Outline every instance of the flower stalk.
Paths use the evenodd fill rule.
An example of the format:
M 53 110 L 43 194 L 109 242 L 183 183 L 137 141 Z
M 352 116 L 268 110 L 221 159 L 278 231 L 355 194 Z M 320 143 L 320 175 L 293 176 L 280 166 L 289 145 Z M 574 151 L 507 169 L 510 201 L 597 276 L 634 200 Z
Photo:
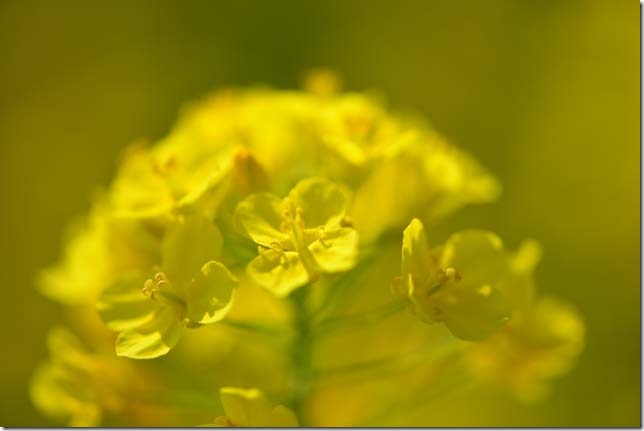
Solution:
M 293 307 L 294 316 L 293 320 L 295 333 L 291 353 L 292 364 L 293 368 L 292 393 L 292 405 L 293 409 L 302 424 L 306 425 L 306 400 L 311 390 L 311 383 L 313 375 L 312 364 L 313 333 L 312 331 L 308 305 L 308 296 L 310 285 L 308 285 L 294 292 L 291 296 Z

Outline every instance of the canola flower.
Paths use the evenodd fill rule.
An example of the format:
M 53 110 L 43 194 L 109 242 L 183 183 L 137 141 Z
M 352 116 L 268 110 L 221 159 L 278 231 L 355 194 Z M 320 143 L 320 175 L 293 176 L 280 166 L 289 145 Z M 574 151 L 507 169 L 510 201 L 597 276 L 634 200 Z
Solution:
M 221 243 L 221 233 L 203 217 L 186 219 L 182 217 L 167 228 L 162 245 L 162 258 L 161 271 L 156 273 L 153 278 L 147 278 L 145 272 L 131 272 L 109 284 L 98 298 L 97 309 L 107 326 L 120 333 L 116 341 L 116 355 L 140 359 L 154 358 L 167 353 L 178 342 L 182 327 L 192 328 L 216 322 L 224 318 L 232 304 L 237 280 L 224 265 L 212 259 L 220 255 Z
M 86 346 L 77 336 L 66 329 L 58 327 L 51 330 L 48 336 L 49 359 L 41 364 L 34 373 L 31 394 L 34 403 L 41 411 L 49 416 L 69 425 L 87 427 L 100 425 L 104 417 L 117 414 L 131 416 L 133 423 L 141 424 L 131 412 L 136 411 L 140 414 L 154 414 L 154 409 L 142 402 L 145 388 L 151 387 L 151 383 L 145 373 L 138 371 L 130 364 L 106 352 L 94 351 Z
M 392 113 L 381 101 L 365 93 L 341 92 L 338 79 L 323 71 L 308 78 L 306 92 L 258 88 L 225 90 L 187 108 L 169 134 L 152 145 L 137 142 L 125 151 L 114 179 L 95 201 L 88 216 L 71 231 L 61 260 L 38 276 L 40 292 L 65 306 L 69 325 L 80 337 L 60 328 L 50 336 L 50 358 L 33 375 L 30 389 L 35 406 L 56 423 L 71 425 L 242 426 L 308 426 L 405 425 L 406 414 L 444 393 L 471 384 L 504 388 L 521 400 L 534 400 L 546 393 L 552 380 L 570 370 L 583 347 L 584 325 L 575 309 L 538 294 L 533 274 L 541 249 L 533 239 L 522 242 L 515 253 L 508 250 L 496 234 L 475 228 L 454 233 L 446 239 L 435 237 L 435 227 L 465 205 L 494 201 L 501 186 L 470 154 L 450 144 L 421 120 Z
M 331 273 L 347 271 L 355 265 L 358 241 L 356 232 L 345 219 L 347 200 L 340 187 L 323 178 L 311 178 L 299 182 L 289 193 L 288 197 L 282 200 L 271 194 L 252 194 L 239 203 L 235 211 L 235 216 L 240 232 L 249 237 L 259 245 L 259 256 L 248 263 L 248 274 L 259 284 L 280 297 L 286 296 L 294 290 L 316 279 L 320 273 Z
M 211 424 L 203 425 L 203 427 L 298 427 L 299 423 L 293 412 L 282 405 L 272 406 L 259 389 L 253 388 L 248 389 L 231 387 L 224 387 L 220 389 L 220 395 L 225 415 L 219 417 Z
M 512 266 L 512 260 L 517 258 L 504 251 L 501 239 L 491 232 L 472 230 L 455 233 L 442 245 L 432 250 L 427 240 L 424 227 L 418 219 L 414 219 L 403 233 L 402 264 L 402 274 L 395 287 L 398 294 L 407 300 L 413 313 L 423 320 L 429 322 L 443 322 L 455 336 L 465 340 L 481 340 L 495 332 L 511 319 L 513 309 L 518 312 L 529 300 L 532 287 L 528 276 L 523 278 L 521 273 L 529 273 L 536 259 L 534 245 L 530 242 L 518 256 L 524 262 Z

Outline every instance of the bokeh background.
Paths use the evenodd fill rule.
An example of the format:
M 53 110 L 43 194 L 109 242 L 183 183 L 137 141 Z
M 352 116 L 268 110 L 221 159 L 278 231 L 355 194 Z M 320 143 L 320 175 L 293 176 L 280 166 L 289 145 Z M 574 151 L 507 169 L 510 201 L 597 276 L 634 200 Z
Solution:
M 588 332 L 587 347 L 575 371 L 559 381 L 551 398 L 540 405 L 520 406 L 501 393 L 444 409 L 443 424 L 453 415 L 460 425 L 640 426 L 640 282 L 639 7 L 635 1 L 361 0 L 111 1 L 107 2 L 3 0 L 0 4 L 0 332 L 2 336 L 0 425 L 48 426 L 28 401 L 27 381 L 35 365 L 44 357 L 46 329 L 60 320 L 59 307 L 38 295 L 33 282 L 37 269 L 56 260 L 66 222 L 87 209 L 91 190 L 110 181 L 119 151 L 137 137 L 158 138 L 168 131 L 182 104 L 221 86 L 263 83 L 286 88 L 297 87 L 304 71 L 325 65 L 341 73 L 348 89 L 375 89 L 386 95 L 393 108 L 413 109 L 428 117 L 436 128 L 456 144 L 471 150 L 504 184 L 504 195 L 498 203 L 465 209 L 442 228 L 448 231 L 465 227 L 491 228 L 513 245 L 526 236 L 540 239 L 546 252 L 537 274 L 542 293 L 555 293 L 575 304 L 585 316 Z

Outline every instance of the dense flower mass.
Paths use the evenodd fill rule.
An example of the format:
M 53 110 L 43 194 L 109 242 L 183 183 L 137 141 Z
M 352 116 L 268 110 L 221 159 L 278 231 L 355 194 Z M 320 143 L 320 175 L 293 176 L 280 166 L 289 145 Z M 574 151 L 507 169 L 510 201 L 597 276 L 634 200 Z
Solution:
M 76 226 L 67 241 L 61 261 L 43 272 L 38 280 L 42 293 L 66 306 L 70 329 L 55 329 L 49 338 L 50 358 L 35 371 L 30 389 L 35 406 L 54 420 L 71 425 L 230 426 L 313 426 L 407 425 L 406 414 L 432 400 L 425 392 L 434 387 L 504 387 L 524 401 L 545 393 L 551 379 L 570 369 L 583 346 L 584 326 L 574 309 L 555 299 L 538 297 L 533 275 L 541 250 L 533 239 L 521 243 L 516 252 L 507 251 L 498 235 L 484 230 L 463 230 L 441 240 L 434 228 L 464 205 L 494 201 L 501 191 L 498 182 L 466 152 L 451 145 L 421 120 L 393 114 L 378 100 L 363 93 L 339 93 L 335 77 L 322 72 L 308 81 L 308 91 L 280 91 L 263 88 L 227 90 L 187 108 L 169 134 L 152 145 L 135 143 L 124 152 L 114 181 L 96 200 L 84 222 Z

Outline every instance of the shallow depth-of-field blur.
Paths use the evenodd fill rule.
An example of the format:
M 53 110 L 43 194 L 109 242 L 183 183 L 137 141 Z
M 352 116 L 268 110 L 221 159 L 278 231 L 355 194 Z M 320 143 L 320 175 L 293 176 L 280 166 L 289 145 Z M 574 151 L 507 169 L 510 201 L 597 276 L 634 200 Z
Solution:
M 3 0 L 0 7 L 0 268 L 2 334 L 0 424 L 6 426 L 37 426 L 52 425 L 37 413 L 28 398 L 28 380 L 36 364 L 46 356 L 46 330 L 62 320 L 60 308 L 37 293 L 33 282 L 38 269 L 57 260 L 65 227 L 73 217 L 87 210 L 91 193 L 115 174 L 117 154 L 135 138 L 161 138 L 172 124 L 182 104 L 227 85 L 267 84 L 281 88 L 298 88 L 303 72 L 321 65 L 339 72 L 349 90 L 378 90 L 394 108 L 418 111 L 453 143 L 469 150 L 503 183 L 503 196 L 493 204 L 467 207 L 439 227 L 444 234 L 471 226 L 495 231 L 511 245 L 528 236 L 540 240 L 545 253 L 536 275 L 541 293 L 558 295 L 579 308 L 587 325 L 586 348 L 573 371 L 556 382 L 551 397 L 538 405 L 520 405 L 501 392 L 476 392 L 441 400 L 427 414 L 428 425 L 633 426 L 640 425 L 639 108 L 639 9 L 634 1 L 343 1 L 125 1 L 108 2 Z

